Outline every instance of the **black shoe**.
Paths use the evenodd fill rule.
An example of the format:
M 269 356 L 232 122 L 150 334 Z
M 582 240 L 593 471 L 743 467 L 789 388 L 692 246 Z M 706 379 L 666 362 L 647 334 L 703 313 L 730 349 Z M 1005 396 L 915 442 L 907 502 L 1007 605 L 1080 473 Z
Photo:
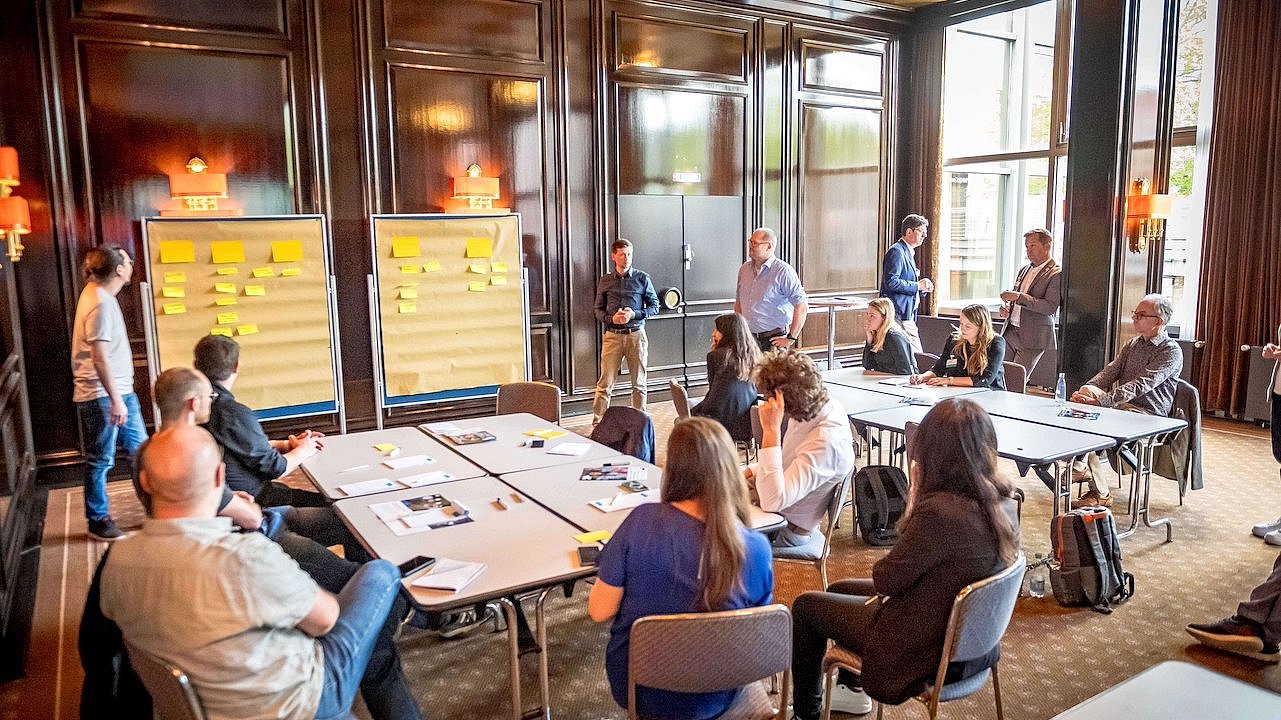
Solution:
M 112 518 L 109 516 L 100 520 L 88 520 L 88 534 L 90 537 L 100 541 L 111 542 L 117 541 L 126 537 L 125 533 L 119 529 Z
M 478 613 L 472 609 L 459 612 L 444 619 L 438 631 L 440 636 L 445 639 L 453 639 L 463 637 L 471 633 L 493 619 L 493 612 L 486 608 L 484 612 Z
M 1262 629 L 1257 623 L 1235 615 L 1213 624 L 1188 624 L 1185 630 L 1200 642 L 1212 648 L 1234 653 L 1266 662 L 1277 663 L 1281 658 L 1281 650 L 1276 643 L 1268 643 L 1264 637 Z

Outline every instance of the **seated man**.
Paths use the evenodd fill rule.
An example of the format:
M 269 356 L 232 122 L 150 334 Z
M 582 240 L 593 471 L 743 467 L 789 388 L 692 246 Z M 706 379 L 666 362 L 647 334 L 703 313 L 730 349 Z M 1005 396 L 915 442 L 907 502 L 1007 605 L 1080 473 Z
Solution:
M 793 352 L 767 354 L 758 364 L 755 373 L 756 386 L 766 399 L 759 410 L 763 436 L 757 464 L 747 466 L 744 473 L 762 509 L 784 515 L 788 526 L 773 539 L 774 547 L 794 547 L 822 541 L 818 528 L 825 513 L 831 489 L 851 472 L 854 460 L 851 430 L 845 410 L 827 395 L 818 369 L 807 355 Z M 784 414 L 789 422 L 785 436 L 781 428 Z
M 1182 365 L 1182 354 L 1178 345 L 1164 330 L 1173 312 L 1172 302 L 1161 294 L 1151 294 L 1144 297 L 1131 314 L 1135 337 L 1122 347 L 1116 358 L 1072 395 L 1071 401 L 1107 407 L 1113 407 L 1147 414 L 1169 416 Z M 1088 471 L 1079 461 L 1073 472 L 1074 479 L 1087 481 L 1090 487 L 1087 493 L 1072 503 L 1072 507 L 1099 506 L 1110 507 L 1113 503 L 1103 464 L 1095 452 L 1088 456 Z
M 222 336 L 206 335 L 195 345 L 193 365 L 211 381 L 214 395 L 207 421 L 203 425 L 223 448 L 228 484 L 232 490 L 248 493 L 262 506 L 290 505 L 298 507 L 312 507 L 328 505 L 318 493 L 294 489 L 275 481 L 297 468 L 305 459 L 322 449 L 318 440 L 324 435 L 310 430 L 282 441 L 270 441 L 251 410 L 236 400 L 231 391 L 239 375 L 239 346 L 233 339 Z
M 1200 642 L 1210 647 L 1270 663 L 1277 663 L 1281 657 L 1281 554 L 1273 564 L 1270 576 L 1261 584 L 1251 591 L 1249 600 L 1239 603 L 1236 614 L 1219 622 L 1210 624 L 1188 624 L 1185 630 Z
M 152 497 L 152 515 L 141 531 L 116 546 L 102 567 L 100 604 L 103 614 L 118 625 L 126 643 L 186 670 L 210 718 L 272 717 L 291 718 L 347 718 L 357 687 L 404 683 L 390 635 L 381 631 L 399 588 L 399 575 L 394 565 L 379 559 L 361 566 L 337 597 L 321 589 L 275 544 L 259 533 L 235 533 L 229 518 L 214 517 L 226 477 L 216 444 L 206 431 L 193 427 L 178 427 L 155 434 L 141 458 L 140 484 Z M 417 705 L 410 705 L 384 717 L 418 717 Z

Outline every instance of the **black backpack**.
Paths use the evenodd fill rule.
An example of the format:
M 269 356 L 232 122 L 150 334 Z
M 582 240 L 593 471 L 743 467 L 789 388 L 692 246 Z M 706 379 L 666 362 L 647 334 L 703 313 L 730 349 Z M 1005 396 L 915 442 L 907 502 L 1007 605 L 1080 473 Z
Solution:
M 855 508 L 858 530 L 866 544 L 874 546 L 890 546 L 896 543 L 898 536 L 895 526 L 904 513 L 908 495 L 908 481 L 902 470 L 898 466 L 886 465 L 869 465 L 858 471 L 853 480 L 855 499 Z
M 1121 603 L 1134 594 L 1134 576 L 1122 570 L 1120 549 L 1113 517 L 1108 509 L 1100 507 L 1086 507 L 1056 516 L 1051 520 L 1052 561 L 1050 565 L 1050 578 L 1054 597 L 1064 606 L 1086 605 L 1104 614 L 1112 612 L 1111 602 Z

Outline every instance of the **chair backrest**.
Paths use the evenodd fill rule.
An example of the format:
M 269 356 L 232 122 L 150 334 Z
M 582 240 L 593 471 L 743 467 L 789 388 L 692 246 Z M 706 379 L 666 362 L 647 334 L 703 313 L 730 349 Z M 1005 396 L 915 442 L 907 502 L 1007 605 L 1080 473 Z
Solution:
M 761 607 L 718 612 L 659 615 L 640 618 L 631 626 L 628 665 L 629 707 L 635 709 L 635 687 L 639 686 L 676 692 L 705 693 L 733 689 L 790 669 L 792 638 L 791 612 L 786 605 L 774 604 Z
M 185 672 L 179 668 L 156 657 L 126 642 L 130 663 L 151 696 L 155 715 L 160 720 L 205 720 L 205 713 L 198 697 Z
M 674 380 L 669 380 L 669 385 L 672 402 L 678 418 L 688 418 L 690 415 L 689 397 L 685 388 Z
M 918 373 L 923 373 L 929 371 L 940 357 L 936 354 L 924 352 L 914 352 L 915 361 L 918 369 Z
M 654 463 L 654 426 L 651 418 L 642 411 L 627 406 L 612 406 L 606 410 L 600 422 L 592 432 L 590 438 L 617 451 L 650 463 Z
M 1026 393 L 1027 373 L 1025 368 L 1020 364 L 1008 361 L 1003 361 L 1004 380 L 1006 390 L 1010 392 Z
M 820 558 L 826 558 L 829 552 L 832 538 L 840 513 L 844 507 L 851 485 L 854 471 L 852 467 L 850 472 L 841 480 L 833 490 L 827 505 L 827 517 L 825 530 L 824 545 Z
M 1026 567 L 1026 557 L 1020 551 L 1012 563 L 997 574 L 971 584 L 961 590 L 954 601 L 945 637 L 944 648 L 936 678 L 935 688 L 942 687 L 948 664 L 955 661 L 964 661 L 982 658 L 999 645 L 1011 619 Z
M 538 382 L 518 382 L 501 385 L 498 390 L 496 414 L 500 415 L 527 412 L 554 423 L 559 423 L 561 416 L 561 392 L 559 387 L 550 384 Z

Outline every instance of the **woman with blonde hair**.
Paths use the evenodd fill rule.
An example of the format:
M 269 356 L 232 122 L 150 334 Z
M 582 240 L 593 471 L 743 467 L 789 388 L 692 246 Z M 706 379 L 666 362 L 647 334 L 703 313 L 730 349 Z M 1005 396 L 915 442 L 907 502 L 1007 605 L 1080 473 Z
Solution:
M 765 537 L 747 528 L 748 496 L 739 475 L 736 450 L 725 428 L 709 418 L 688 418 L 676 422 L 669 438 L 660 503 L 643 504 L 632 510 L 600 554 L 597 580 L 588 599 L 588 613 L 596 622 L 612 621 L 605 665 L 613 696 L 619 705 L 626 708 L 628 656 L 631 624 L 641 617 L 658 614 L 728 610 L 764 605 L 772 601 L 773 578 L 771 552 Z M 709 693 L 677 693 L 637 687 L 638 715 L 649 718 L 684 718 L 695 720 L 717 717 L 733 703 L 737 691 Z
M 935 386 L 986 387 L 996 390 L 1005 390 L 1003 366 L 1005 351 L 1005 339 L 994 332 L 990 312 L 981 304 L 970 304 L 962 310 L 959 320 L 959 328 L 952 334 L 932 369 L 922 374 L 910 376 L 913 384 L 923 383 Z
M 691 415 L 708 417 L 717 420 L 729 431 L 731 438 L 737 441 L 746 441 L 752 438 L 750 408 L 757 400 L 757 391 L 752 379 L 753 368 L 762 355 L 744 317 L 731 313 L 716 317 L 710 351 L 707 355 L 708 391 L 702 401 L 691 410 Z
M 906 333 L 896 320 L 894 307 L 888 298 L 880 297 L 870 301 L 865 314 L 866 339 L 862 361 L 864 371 L 896 375 L 911 375 L 917 372 L 914 356 L 910 341 Z

